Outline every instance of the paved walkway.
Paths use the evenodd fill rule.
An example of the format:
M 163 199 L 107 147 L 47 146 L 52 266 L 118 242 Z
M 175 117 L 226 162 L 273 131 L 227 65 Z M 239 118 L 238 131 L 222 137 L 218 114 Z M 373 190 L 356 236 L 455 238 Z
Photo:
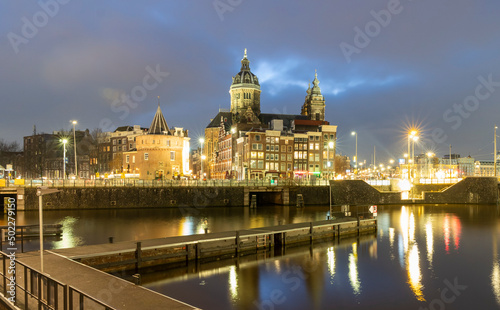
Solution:
M 145 288 L 119 278 L 81 264 L 58 254 L 46 251 L 44 255 L 44 272 L 59 281 L 69 285 L 99 300 L 116 309 L 122 310 L 155 309 L 167 309 L 180 310 L 197 309 L 197 308 Z M 38 252 L 29 252 L 18 255 L 18 260 L 37 270 L 40 268 L 40 257 Z

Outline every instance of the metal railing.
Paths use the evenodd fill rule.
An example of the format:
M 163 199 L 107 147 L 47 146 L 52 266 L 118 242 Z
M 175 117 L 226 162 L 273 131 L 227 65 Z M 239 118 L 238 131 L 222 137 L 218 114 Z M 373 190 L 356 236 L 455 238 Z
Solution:
M 130 179 L 88 179 L 70 180 L 56 179 L 50 180 L 30 179 L 26 179 L 23 185 L 14 185 L 17 187 L 36 187 L 40 186 L 55 187 L 59 188 L 64 187 L 83 187 L 87 188 L 94 187 L 176 187 L 180 186 L 201 187 L 228 187 L 251 186 L 328 186 L 329 180 L 322 179 L 312 180 L 304 180 L 300 179 L 294 180 L 287 179 L 279 180 L 213 180 L 152 180 Z
M 21 262 L 4 252 L 0 252 L 2 266 L 0 286 L 1 288 L 0 292 L 16 306 L 21 309 L 46 309 L 57 310 L 62 309 L 67 310 L 80 309 L 78 310 L 91 309 L 117 310 L 71 286 L 57 280 L 45 274 L 39 272 Z M 73 298 L 75 294 L 78 298 Z

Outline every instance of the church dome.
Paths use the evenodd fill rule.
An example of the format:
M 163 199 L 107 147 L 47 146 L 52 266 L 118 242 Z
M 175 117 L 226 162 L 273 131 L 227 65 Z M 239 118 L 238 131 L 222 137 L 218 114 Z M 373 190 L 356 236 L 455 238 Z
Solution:
M 245 49 L 244 57 L 241 61 L 242 65 L 240 72 L 235 75 L 232 80 L 232 85 L 230 86 L 234 86 L 244 84 L 251 84 L 255 85 L 260 86 L 257 76 L 250 71 L 249 62 L 250 64 L 250 62 L 247 57 L 247 50 Z

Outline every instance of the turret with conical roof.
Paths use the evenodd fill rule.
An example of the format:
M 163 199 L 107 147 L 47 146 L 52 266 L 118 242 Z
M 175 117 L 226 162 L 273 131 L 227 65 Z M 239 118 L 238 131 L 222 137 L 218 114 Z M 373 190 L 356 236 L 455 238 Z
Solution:
M 231 112 L 235 121 L 243 120 L 242 115 L 247 113 L 249 106 L 257 118 L 260 114 L 260 92 L 261 94 L 260 85 L 257 76 L 251 72 L 249 64 L 251 64 L 247 57 L 247 50 L 245 49 L 243 58 L 241 61 L 241 67 L 240 72 L 235 75 L 232 79 L 232 83 L 229 91 L 231 98 Z
M 158 105 L 157 110 L 154 116 L 153 120 L 149 129 L 149 134 L 169 134 L 169 129 L 166 121 L 162 113 L 160 106 L 159 97 L 158 98 Z

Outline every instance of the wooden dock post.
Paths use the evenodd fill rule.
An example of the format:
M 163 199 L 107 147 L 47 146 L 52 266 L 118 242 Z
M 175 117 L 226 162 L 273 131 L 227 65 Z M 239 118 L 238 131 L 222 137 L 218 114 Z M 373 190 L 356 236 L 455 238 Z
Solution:
M 141 254 L 142 254 L 141 245 L 142 244 L 141 242 L 137 242 L 136 251 L 136 272 L 138 272 L 142 261 Z

